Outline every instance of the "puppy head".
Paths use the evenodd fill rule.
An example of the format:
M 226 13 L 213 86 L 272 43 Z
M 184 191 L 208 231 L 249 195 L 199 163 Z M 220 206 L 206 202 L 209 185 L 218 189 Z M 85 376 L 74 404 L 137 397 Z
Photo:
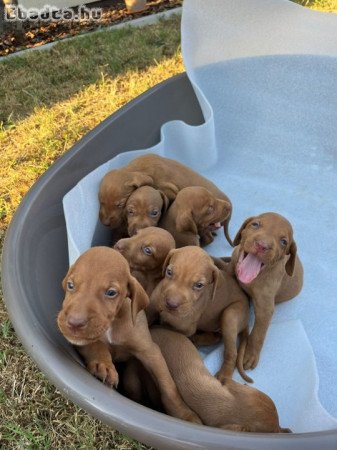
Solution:
M 153 227 L 157 225 L 161 216 L 167 209 L 169 201 L 166 195 L 161 191 L 157 190 L 150 186 L 142 186 L 135 190 L 130 196 L 127 201 L 125 211 L 129 236 L 134 235 L 139 230 L 148 227 Z
M 189 316 L 197 307 L 203 299 L 213 299 L 215 292 L 219 273 L 219 269 L 214 265 L 213 261 L 207 253 L 199 247 L 193 246 L 187 246 L 179 249 L 170 251 L 163 266 L 163 274 L 164 278 L 161 282 L 157 308 L 166 322 L 170 315 L 180 317 Z
M 99 215 L 101 222 L 105 225 L 109 226 L 113 229 L 118 228 L 123 225 L 124 217 L 123 212 L 127 201 L 132 192 L 142 186 L 147 185 L 151 186 L 154 183 L 151 177 L 140 172 L 129 172 L 122 169 L 118 169 L 108 172 L 103 178 L 99 190 L 99 198 L 100 208 Z
M 214 195 L 205 188 L 195 186 L 182 189 L 178 194 L 175 201 L 177 214 L 176 217 L 176 227 L 179 232 L 184 232 L 189 231 L 196 234 L 207 231 L 214 231 L 220 228 L 231 213 L 231 204 L 224 200 L 216 198 Z
M 286 271 L 290 276 L 293 274 L 297 249 L 296 244 L 293 238 L 293 231 L 290 222 L 282 216 L 276 213 L 270 212 L 246 219 L 237 234 L 234 240 L 234 246 L 239 245 L 239 259 L 236 268 L 236 272 L 239 280 L 246 284 L 251 282 L 267 267 L 272 267 L 276 262 L 289 255 L 288 259 L 285 266 Z
M 116 244 L 114 248 L 120 252 L 128 261 L 131 269 L 141 271 L 143 272 L 157 270 L 161 271 L 164 262 L 170 250 L 175 249 L 175 241 L 171 234 L 166 230 L 156 227 L 147 227 L 149 228 L 140 229 L 136 234 L 129 238 L 119 240 Z
M 123 303 L 128 296 L 131 300 L 131 309 L 133 321 L 135 321 L 138 312 L 146 307 L 149 301 L 148 297 L 136 279 L 131 276 L 127 261 L 116 251 L 107 247 L 95 247 L 82 254 L 69 270 L 63 281 L 62 285 L 65 292 L 65 296 L 62 307 L 57 319 L 59 328 L 68 341 L 76 345 L 85 345 L 100 339 L 111 326 Z

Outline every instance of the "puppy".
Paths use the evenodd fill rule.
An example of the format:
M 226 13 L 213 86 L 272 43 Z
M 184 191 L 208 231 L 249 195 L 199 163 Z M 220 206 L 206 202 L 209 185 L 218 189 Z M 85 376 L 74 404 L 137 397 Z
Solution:
M 112 361 L 112 357 L 108 355 L 108 349 L 114 354 L 115 361 L 118 357 L 124 359 L 131 355 L 139 359 L 149 372 L 158 386 L 163 404 L 167 413 L 179 418 L 200 423 L 200 419 L 184 403 L 179 394 L 158 346 L 153 342 L 149 332 L 145 314 L 143 310 L 149 303 L 148 296 L 138 282 L 130 273 L 128 264 L 124 257 L 114 250 L 107 247 L 97 247 L 89 250 L 80 256 L 73 266 L 71 266 L 63 282 L 63 286 L 66 293 L 62 308 L 57 319 L 59 328 L 67 340 L 80 348 L 84 348 L 83 354 L 88 367 L 94 368 L 98 374 L 109 372 L 109 379 L 115 387 L 118 383 L 118 374 Z
M 117 229 L 125 227 L 123 211 L 127 201 L 132 192 L 142 186 L 151 186 L 163 192 L 171 203 L 174 200 L 178 192 L 182 189 L 189 186 L 202 186 L 209 190 L 216 198 L 224 200 L 231 203 L 228 197 L 211 182 L 186 166 L 174 160 L 166 158 L 153 154 L 147 154 L 136 158 L 123 168 L 110 171 L 104 176 L 100 185 L 99 192 L 100 211 L 99 215 L 101 222 L 105 225 L 109 226 L 113 229 Z M 228 223 L 230 219 L 230 214 L 225 223 L 226 238 L 231 242 L 228 232 Z
M 164 278 L 156 287 L 151 296 L 151 308 L 159 314 L 160 322 L 188 336 L 193 336 L 197 331 L 206 332 L 207 339 L 216 332 L 221 331 L 223 337 L 225 349 L 223 365 L 216 376 L 221 382 L 225 382 L 226 378 L 231 378 L 236 364 L 241 375 L 246 381 L 253 381 L 243 372 L 241 357 L 242 353 L 239 348 L 239 358 L 236 345 L 238 334 L 242 338 L 241 347 L 247 335 L 249 308 L 248 299 L 240 288 L 235 279 L 225 272 L 219 269 L 208 254 L 200 248 L 195 246 L 187 246 L 169 252 L 163 267 Z M 197 345 L 203 343 L 202 338 L 197 335 L 193 338 Z
M 252 369 L 256 367 L 270 321 L 274 310 L 275 304 L 289 300 L 298 295 L 302 288 L 303 282 L 303 268 L 297 253 L 297 247 L 293 237 L 293 230 L 288 220 L 276 213 L 268 212 L 255 217 L 251 217 L 245 220 L 237 234 L 234 241 L 235 248 L 232 255 L 230 264 L 230 271 L 235 274 L 241 286 L 252 299 L 255 316 L 255 322 L 247 344 L 244 357 L 244 369 Z
M 167 210 L 169 203 L 167 196 L 162 192 L 150 186 L 142 186 L 134 191 L 127 200 L 125 210 L 128 232 L 129 236 L 133 236 L 138 230 L 148 227 L 156 227 L 161 217 Z
M 155 287 L 162 278 L 162 271 L 163 265 L 167 256 L 170 251 L 175 248 L 175 242 L 171 234 L 165 230 L 157 227 L 150 227 L 139 230 L 136 234 L 129 238 L 119 240 L 116 244 L 114 248 L 122 254 L 127 260 L 130 266 L 132 274 L 141 284 L 149 296 Z
M 151 333 L 153 341 L 159 346 L 166 361 L 172 376 L 184 400 L 199 416 L 205 425 L 221 428 L 226 430 L 268 433 L 277 433 L 290 432 L 290 430 L 281 428 L 276 407 L 270 397 L 258 390 L 248 386 L 240 384 L 229 379 L 223 385 L 208 372 L 198 352 L 189 339 L 177 332 L 161 328 L 152 328 Z M 160 410 L 161 406 L 157 388 L 139 363 L 134 360 L 128 363 L 123 380 L 125 390 L 127 395 L 134 400 L 152 406 Z M 177 349 L 179 349 L 179 357 L 177 357 Z
M 228 201 L 216 198 L 212 193 L 205 188 L 195 186 L 182 189 L 177 195 L 176 198 L 160 222 L 160 226 L 170 232 L 175 239 L 177 248 L 190 245 L 206 245 L 212 242 L 214 238 L 212 233 L 220 228 L 231 214 L 231 205 Z

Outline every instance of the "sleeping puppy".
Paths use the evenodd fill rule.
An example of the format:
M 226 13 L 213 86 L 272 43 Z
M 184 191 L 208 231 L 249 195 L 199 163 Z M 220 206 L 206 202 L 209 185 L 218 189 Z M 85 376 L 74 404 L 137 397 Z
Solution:
M 150 227 L 139 230 L 136 234 L 129 238 L 121 239 L 115 244 L 114 248 L 122 254 L 127 260 L 130 266 L 132 274 L 141 284 L 149 296 L 155 287 L 162 278 L 162 271 L 163 265 L 167 256 L 170 251 L 175 248 L 175 242 L 171 234 L 165 230 L 157 227 Z
M 206 245 L 214 241 L 213 232 L 221 228 L 226 220 L 231 215 L 231 204 L 225 200 L 216 198 L 213 194 L 203 187 L 192 186 L 184 188 L 177 194 L 176 198 L 158 225 L 171 233 L 175 239 L 177 248 L 190 245 Z
M 204 425 L 220 428 L 226 430 L 263 433 L 290 433 L 289 429 L 280 428 L 277 410 L 271 398 L 262 392 L 249 386 L 240 384 L 228 378 L 223 385 L 210 374 L 204 364 L 198 352 L 189 339 L 177 332 L 161 328 L 152 328 L 150 332 L 153 340 L 160 348 L 172 376 L 183 399 L 200 417 Z M 124 388 L 127 395 L 132 399 L 140 403 L 162 410 L 158 390 L 146 371 L 135 359 L 128 361 L 123 380 Z M 177 357 L 177 349 L 179 349 L 179 357 Z
M 156 227 L 161 217 L 167 210 L 169 203 L 167 196 L 162 192 L 150 186 L 142 186 L 137 189 L 131 194 L 126 203 L 125 211 L 128 231 L 129 236 L 133 236 L 138 230 L 148 227 Z
M 205 343 L 202 334 L 195 335 L 197 331 L 205 333 L 208 339 L 220 331 L 224 342 L 224 361 L 217 375 L 218 379 L 223 383 L 227 378 L 231 378 L 236 365 L 242 377 L 249 382 L 253 382 L 244 372 L 242 366 L 242 353 L 241 349 L 248 333 L 248 326 L 249 306 L 248 299 L 234 278 L 225 271 L 218 268 L 210 256 L 201 248 L 194 246 L 187 246 L 169 252 L 163 267 L 164 277 L 152 292 L 149 309 L 158 314 L 161 324 L 167 325 L 193 339 L 197 346 Z M 237 349 L 237 339 L 240 335 L 240 340 L 239 353 Z
M 229 198 L 210 181 L 179 162 L 153 154 L 147 154 L 134 159 L 126 166 L 120 169 L 116 169 L 109 172 L 104 176 L 100 185 L 99 192 L 100 211 L 99 215 L 101 222 L 114 230 L 125 227 L 123 211 L 127 201 L 132 192 L 142 186 L 151 186 L 163 192 L 171 203 L 174 200 L 178 192 L 182 189 L 189 186 L 202 186 L 209 190 L 216 198 L 224 200 L 231 204 Z M 228 232 L 228 223 L 230 219 L 230 214 L 224 224 L 226 238 L 232 244 Z
M 158 346 L 152 341 L 144 311 L 149 302 L 149 298 L 140 284 L 131 274 L 127 261 L 122 255 L 115 250 L 107 247 L 94 247 L 83 253 L 69 270 L 63 282 L 63 287 L 65 291 L 65 298 L 57 320 L 59 328 L 67 340 L 78 347 L 85 360 L 87 367 L 91 369 L 96 376 L 108 375 L 111 385 L 118 386 L 118 375 L 113 362 L 119 359 L 125 360 L 132 356 L 140 360 L 152 376 L 160 391 L 160 395 L 167 413 L 179 418 L 200 423 L 200 419 L 190 409 L 181 398 Z
M 247 344 L 244 357 L 244 369 L 252 369 L 256 367 L 270 321 L 274 310 L 275 304 L 289 300 L 298 295 L 302 288 L 303 282 L 303 267 L 297 255 L 297 247 L 293 237 L 293 231 L 290 223 L 282 216 L 276 213 L 268 212 L 255 217 L 251 217 L 245 220 L 237 234 L 234 241 L 235 247 L 229 265 L 231 273 L 235 274 L 241 286 L 252 299 L 255 316 L 255 322 Z

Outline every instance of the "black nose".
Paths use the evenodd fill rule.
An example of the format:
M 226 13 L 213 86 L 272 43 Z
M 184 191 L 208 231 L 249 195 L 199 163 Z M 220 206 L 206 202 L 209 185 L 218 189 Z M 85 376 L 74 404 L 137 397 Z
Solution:
M 177 299 L 173 298 L 167 298 L 166 301 L 166 307 L 171 310 L 173 310 L 177 309 L 179 305 L 179 301 Z
M 71 314 L 73 315 L 69 315 L 67 319 L 67 324 L 69 328 L 76 329 L 80 329 L 85 327 L 88 322 L 87 318 L 77 314 Z

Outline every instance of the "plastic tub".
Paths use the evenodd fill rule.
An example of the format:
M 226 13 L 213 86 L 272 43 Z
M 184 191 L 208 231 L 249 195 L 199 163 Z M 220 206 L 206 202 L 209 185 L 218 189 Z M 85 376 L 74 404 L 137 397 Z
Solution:
M 156 86 L 128 104 L 111 116 L 89 133 L 47 171 L 31 189 L 16 212 L 7 234 L 4 248 L 2 277 L 5 300 L 13 325 L 25 348 L 52 383 L 66 396 L 96 417 L 119 431 L 158 449 L 274 449 L 337 450 L 337 430 L 313 433 L 286 435 L 269 435 L 227 432 L 213 428 L 194 425 L 156 412 L 132 402 L 104 385 L 89 374 L 71 345 L 62 337 L 57 328 L 55 318 L 60 308 L 63 296 L 61 281 L 68 267 L 68 256 L 66 230 L 62 205 L 62 198 L 78 181 L 95 168 L 119 153 L 129 150 L 150 147 L 159 141 L 161 124 L 177 119 L 192 125 L 203 123 L 203 117 L 197 100 L 186 75 L 178 75 Z

